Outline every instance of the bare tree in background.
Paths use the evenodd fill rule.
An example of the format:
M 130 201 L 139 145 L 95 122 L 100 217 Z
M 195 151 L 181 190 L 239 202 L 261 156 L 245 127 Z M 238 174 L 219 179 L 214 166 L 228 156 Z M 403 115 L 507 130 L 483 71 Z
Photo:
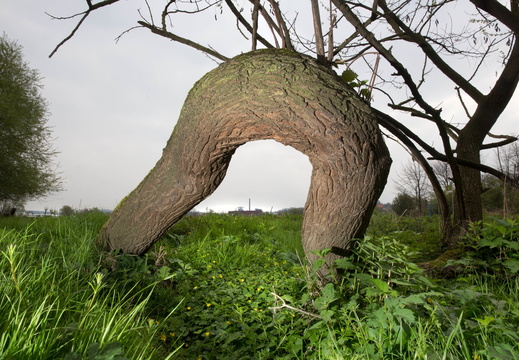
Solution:
M 502 115 L 516 90 L 519 79 L 519 0 L 514 0 L 504 3 L 494 0 L 473 0 L 469 2 L 427 0 L 418 2 L 375 0 L 371 3 L 356 1 L 332 0 L 321 2 L 315 0 L 292 2 L 285 0 L 251 1 L 215 0 L 169 1 L 156 5 L 144 0 L 136 27 L 202 51 L 222 62 L 230 58 L 209 46 L 204 46 L 175 34 L 174 19 L 178 14 L 196 14 L 216 8 L 220 11 L 230 11 L 236 19 L 237 30 L 251 39 L 251 49 L 280 47 L 314 55 L 324 66 L 335 67 L 340 71 L 354 69 L 361 75 L 347 80 L 365 94 L 366 102 L 377 96 L 377 101 L 372 103 L 379 122 L 390 136 L 404 145 L 427 174 L 439 203 L 443 224 L 444 246 L 455 245 L 468 223 L 482 219 L 481 185 L 481 171 L 486 172 L 516 187 L 518 181 L 499 170 L 481 163 L 481 151 L 514 142 L 516 137 L 491 134 L 492 129 Z M 431 164 L 431 160 L 439 160 L 449 165 L 455 190 L 454 217 L 450 216 L 451 205 L 444 194 L 442 185 Z M 105 0 L 96 3 L 86 0 L 86 11 L 67 17 L 79 19 L 72 32 L 56 48 L 53 53 L 73 36 L 91 13 L 103 7 L 119 2 L 119 0 Z M 431 124 L 440 140 L 435 142 L 418 134 L 419 128 Z M 463 115 L 449 107 L 443 108 L 444 104 L 452 103 L 452 99 L 457 99 L 457 109 L 461 109 Z M 442 97 L 438 98 L 436 90 L 442 84 Z M 307 36 L 303 30 L 313 28 L 313 35 Z M 290 5 L 296 8 L 292 12 L 285 11 Z M 207 26 L 207 31 L 214 31 L 213 27 Z M 312 19 L 302 25 L 304 19 Z
M 416 211 L 418 216 L 421 216 L 425 214 L 425 207 L 430 186 L 427 175 L 421 165 L 415 161 L 411 161 L 404 165 L 399 172 L 398 177 L 395 181 L 397 190 L 401 193 L 412 196 L 416 203 Z
M 516 142 L 507 146 L 496 149 L 495 154 L 498 169 L 505 174 L 506 174 L 507 178 L 516 179 L 519 177 L 519 144 Z M 515 205 L 514 207 L 518 194 L 518 190 L 510 187 L 506 180 L 502 182 L 503 212 L 503 216 L 506 217 L 512 212 L 516 212 Z
M 495 153 L 497 165 L 499 170 L 504 173 L 507 177 L 515 179 L 519 177 L 519 144 L 516 142 L 507 146 L 497 149 Z
M 433 161 L 432 164 L 433 170 L 437 177 L 441 187 L 445 192 L 453 190 L 452 173 L 451 169 L 448 163 L 440 161 Z

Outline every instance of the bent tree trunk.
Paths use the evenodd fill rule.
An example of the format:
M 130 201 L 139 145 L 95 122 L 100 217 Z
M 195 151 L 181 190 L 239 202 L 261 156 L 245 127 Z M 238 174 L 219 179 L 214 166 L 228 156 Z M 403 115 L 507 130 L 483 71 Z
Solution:
M 313 167 L 310 189 L 305 208 L 302 229 L 302 239 L 305 252 L 312 261 L 315 257 L 310 251 L 332 248 L 330 260 L 345 253 L 351 247 L 351 239 L 362 235 L 368 224 L 369 218 L 386 182 L 391 161 L 374 115 L 368 106 L 333 72 L 309 57 L 285 50 L 262 50 L 238 56 L 221 65 L 198 81 L 188 95 L 176 126 L 156 166 L 141 183 L 117 208 L 102 231 L 100 241 L 107 249 L 136 254 L 142 254 L 185 214 L 213 192 L 223 180 L 232 156 L 238 147 L 252 140 L 272 139 L 296 149 L 308 156 Z

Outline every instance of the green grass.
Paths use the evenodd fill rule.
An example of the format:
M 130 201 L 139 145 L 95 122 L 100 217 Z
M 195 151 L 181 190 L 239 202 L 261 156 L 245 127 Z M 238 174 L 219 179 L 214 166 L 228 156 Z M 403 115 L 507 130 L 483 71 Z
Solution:
M 100 227 L 107 217 L 97 214 L 87 216 L 55 219 L 49 218 L 35 220 L 23 219 L 1 219 L 4 227 L 0 227 L 0 325 L 0 359 L 111 359 L 115 356 L 125 356 L 130 359 L 145 359 L 162 358 L 157 356 L 158 350 L 151 349 L 153 338 L 161 328 L 147 317 L 150 298 L 158 282 L 136 285 L 128 292 L 120 292 L 117 283 L 107 283 L 108 275 L 101 262 L 101 257 L 93 245 Z
M 433 258 L 439 251 L 437 218 L 414 219 L 379 216 L 374 218 L 365 239 L 359 240 L 357 249 L 350 258 L 338 260 L 334 266 L 342 275 L 335 272 L 324 282 L 316 275 L 323 261 L 316 261 L 312 267 L 305 266 L 300 238 L 301 215 L 234 217 L 215 214 L 182 219 L 143 257 L 99 252 L 93 244 L 106 216 L 94 213 L 69 218 L 24 219 L 20 218 L 0 220 L 0 309 L 0 359 L 163 359 L 168 358 L 184 359 L 519 359 L 519 241 L 519 228 L 515 222 L 491 221 L 477 226 L 470 232 L 464 257 L 448 262 L 450 279 L 432 278 L 415 263 Z

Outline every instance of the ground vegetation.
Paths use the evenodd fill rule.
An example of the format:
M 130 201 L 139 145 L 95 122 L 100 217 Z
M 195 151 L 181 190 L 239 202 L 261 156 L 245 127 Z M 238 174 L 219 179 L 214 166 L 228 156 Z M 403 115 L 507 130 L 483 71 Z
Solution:
M 300 215 L 245 217 L 214 214 L 183 218 L 144 256 L 102 252 L 94 246 L 97 233 L 108 217 L 103 213 L 92 212 L 74 216 L 32 219 L 17 217 L 0 219 L 0 267 L 2 294 L 0 301 L 0 357 L 31 359 L 218 359 L 226 358 L 285 359 L 513 359 L 519 357 L 519 281 L 518 220 L 497 220 L 490 218 L 471 227 L 466 240 L 466 251 L 453 259 L 431 262 L 438 255 L 439 217 L 409 217 L 381 213 L 373 217 L 366 237 L 359 240 L 352 256 L 335 261 L 333 266 L 344 273 L 330 272 L 324 287 L 319 274 L 327 249 L 317 252 L 320 259 L 308 266 L 301 255 Z

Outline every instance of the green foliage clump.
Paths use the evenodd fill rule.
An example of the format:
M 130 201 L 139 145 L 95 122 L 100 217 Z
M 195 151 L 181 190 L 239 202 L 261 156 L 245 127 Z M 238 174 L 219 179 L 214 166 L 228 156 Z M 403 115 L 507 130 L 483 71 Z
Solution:
M 439 218 L 437 215 L 420 217 L 398 216 L 393 213 L 387 213 L 375 214 L 372 218 L 366 234 L 375 238 L 388 236 L 413 249 L 414 251 L 410 258 L 411 261 L 419 263 L 429 261 L 436 258 L 441 253 L 441 242 L 442 236 L 439 223 Z
M 61 188 L 61 180 L 55 173 L 55 169 L 52 165 L 52 160 L 56 153 L 49 142 L 51 133 L 46 123 L 48 114 L 47 104 L 41 93 L 41 76 L 23 60 L 22 47 L 10 39 L 4 34 L 0 39 L 0 190 L 0 210 L 5 211 L 4 207 L 18 206 L 28 200 L 40 197 Z
M 348 68 L 342 72 L 341 77 L 344 81 L 352 87 L 352 88 L 357 89 L 358 94 L 364 99 L 369 101 L 371 97 L 371 90 L 368 86 L 368 80 L 360 80 L 357 73 L 352 70 Z
M 514 277 L 519 273 L 519 226 L 518 221 L 497 219 L 492 221 L 474 223 L 467 234 L 466 251 L 462 259 L 458 260 L 450 261 L 449 265 L 459 265 L 463 272 L 476 273 L 483 275 L 501 278 Z
M 414 211 L 416 207 L 416 199 L 408 194 L 403 193 L 399 193 L 394 199 L 391 205 L 391 209 L 399 216 L 406 215 L 411 215 Z

